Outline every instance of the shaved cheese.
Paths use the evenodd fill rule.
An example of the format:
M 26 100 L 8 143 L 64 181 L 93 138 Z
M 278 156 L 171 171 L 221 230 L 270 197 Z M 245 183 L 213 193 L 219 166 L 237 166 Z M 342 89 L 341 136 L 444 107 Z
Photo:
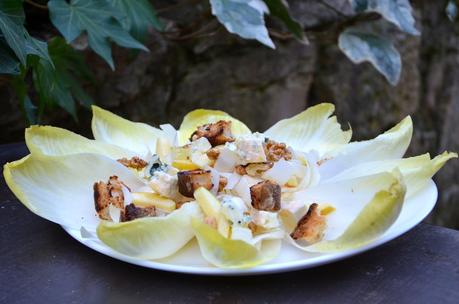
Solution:
M 233 171 L 235 166 L 237 165 L 240 159 L 238 153 L 231 149 L 229 145 L 226 145 L 220 152 L 218 157 L 214 165 L 215 169 L 221 172 L 226 172 L 228 173 Z
M 288 161 L 281 159 L 275 163 L 273 167 L 265 172 L 262 176 L 264 179 L 268 179 L 273 181 L 277 183 L 282 186 L 286 184 L 290 180 L 292 176 L 302 177 L 305 175 L 305 171 L 306 167 L 302 165 L 297 161 Z
M 262 180 L 260 179 L 255 178 L 245 175 L 244 175 L 235 186 L 232 191 L 237 195 L 249 206 L 251 206 L 251 200 L 250 187 L 256 184 Z

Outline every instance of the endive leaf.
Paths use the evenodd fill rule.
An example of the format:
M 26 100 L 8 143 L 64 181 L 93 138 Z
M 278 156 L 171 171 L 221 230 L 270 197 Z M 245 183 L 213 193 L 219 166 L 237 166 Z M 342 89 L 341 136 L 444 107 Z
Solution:
M 335 208 L 335 211 L 327 216 L 327 229 L 325 230 L 324 241 L 345 240 L 338 246 L 349 248 L 359 246 L 381 234 L 394 222 L 399 213 L 405 194 L 405 187 L 401 179 L 400 171 L 395 171 L 391 173 L 386 172 L 363 177 L 355 178 L 333 182 L 326 182 L 306 190 L 296 193 L 294 197 L 296 201 L 303 201 L 308 205 L 314 202 L 319 204 L 319 206 L 330 205 Z M 375 219 L 370 221 L 359 220 L 359 234 L 355 233 L 356 238 L 352 243 L 346 238 L 340 239 L 360 217 L 365 217 L 369 219 Z M 301 248 L 307 250 L 312 250 L 310 246 Z
M 419 156 L 401 159 L 367 162 L 350 168 L 342 172 L 327 181 L 330 182 L 352 178 L 360 177 L 374 174 L 382 172 L 389 172 L 397 168 L 401 171 L 405 183 L 407 188 L 406 198 L 410 196 L 422 189 L 438 170 L 440 170 L 447 161 L 453 158 L 457 158 L 457 153 L 451 153 L 446 151 L 432 159 L 428 153 Z
M 53 155 L 63 155 L 81 153 L 95 153 L 107 156 L 113 159 L 117 159 L 125 157 L 131 157 L 136 156 L 135 152 L 130 151 L 117 146 L 94 140 L 91 140 L 65 129 L 49 126 L 31 126 L 25 130 L 25 138 L 26 144 L 30 152 L 34 154 Z
M 367 204 L 357 217 L 341 236 L 334 240 L 322 242 L 312 246 L 308 250 L 322 252 L 335 251 L 339 251 L 358 248 L 367 244 L 376 238 L 388 229 L 395 221 L 400 213 L 403 202 L 405 190 L 403 184 L 397 183 L 393 183 L 389 189 L 379 191 L 374 197 L 369 204 Z
M 159 129 L 153 127 L 143 123 L 133 122 L 123 118 L 96 106 L 92 106 L 93 113 L 92 124 L 92 131 L 95 139 L 111 144 L 126 148 L 136 152 L 141 156 L 145 156 L 149 154 L 154 154 L 156 150 L 156 142 L 159 137 L 166 137 L 165 133 Z
M 352 130 L 343 131 L 335 116 L 331 116 L 335 109 L 334 105 L 329 103 L 322 103 L 309 108 L 301 113 L 290 118 L 282 120 L 278 122 L 263 133 L 268 137 L 277 141 L 286 143 L 296 150 L 307 152 L 315 149 L 321 156 L 346 144 L 350 141 L 352 134 Z
M 412 118 L 408 116 L 391 129 L 371 140 L 352 142 L 344 146 L 340 150 L 332 152 L 327 157 L 331 158 L 323 163 L 319 168 L 321 179 L 327 179 L 346 169 L 365 162 L 395 159 L 401 158 L 405 153 L 410 143 L 413 131 Z
M 157 259 L 166 257 L 174 253 L 180 249 L 194 237 L 194 233 L 191 224 L 191 218 L 202 218 L 202 214 L 199 207 L 196 202 L 185 203 L 181 208 L 163 217 L 149 217 L 137 219 L 129 222 L 117 223 L 105 221 L 101 222 L 97 229 L 97 234 L 100 240 L 113 249 L 127 255 L 142 259 Z
M 201 109 L 197 109 L 188 113 L 184 118 L 180 126 L 179 133 L 179 144 L 182 145 L 187 143 L 190 137 L 194 131 L 196 131 L 197 127 L 208 123 L 213 123 L 221 120 L 232 121 L 231 129 L 232 133 L 236 136 L 251 133 L 250 129 L 242 122 L 222 111 L 214 110 Z
M 193 219 L 192 223 L 199 245 L 203 257 L 210 263 L 218 267 L 227 268 L 249 268 L 266 262 L 272 259 L 278 255 L 281 247 L 281 242 L 279 239 L 275 240 L 263 240 L 260 249 L 241 240 L 233 240 L 223 237 L 218 231 L 196 219 Z
M 9 187 L 20 201 L 31 211 L 44 218 L 54 222 L 78 230 L 82 225 L 90 231 L 94 231 L 99 223 L 99 219 L 95 211 L 93 192 L 93 184 L 98 181 L 106 181 L 110 176 L 115 175 L 133 191 L 141 192 L 145 185 L 133 172 L 116 161 L 102 155 L 82 153 L 62 156 L 47 156 L 31 154 L 22 159 L 5 165 L 3 173 Z

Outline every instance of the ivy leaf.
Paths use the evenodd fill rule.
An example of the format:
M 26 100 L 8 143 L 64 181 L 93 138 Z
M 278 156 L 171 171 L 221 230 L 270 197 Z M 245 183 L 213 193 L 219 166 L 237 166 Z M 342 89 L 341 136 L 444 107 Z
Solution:
M 15 55 L 2 37 L 0 37 L 0 74 L 9 74 L 18 75 L 20 72 L 20 63 L 17 59 Z
M 139 49 L 149 51 L 146 47 L 135 39 L 124 29 L 121 26 L 115 18 L 121 18 L 120 13 L 105 0 L 72 0 L 68 3 L 64 0 L 52 0 L 48 2 L 48 7 L 50 11 L 50 18 L 52 22 L 65 38 L 68 43 L 76 39 L 83 31 L 87 32 L 90 47 L 107 62 L 112 69 L 115 69 L 111 52 L 110 41 L 111 40 L 123 47 Z
M 74 75 L 75 77 L 91 82 L 95 82 L 95 79 L 91 71 L 88 67 L 84 57 L 81 53 L 77 51 L 68 44 L 60 37 L 56 37 L 49 41 L 49 50 L 50 54 L 58 69 L 64 68 Z
M 29 124 L 30 125 L 37 124 L 37 108 L 32 102 L 29 96 L 27 95 L 26 94 L 22 100 L 22 108 L 24 112 L 26 118 Z
M 28 54 L 36 55 L 52 63 L 47 50 L 47 43 L 31 37 L 24 27 L 23 24 L 25 20 L 24 12 L 22 6 L 22 1 L 18 0 L 5 0 L 0 3 L 0 28 L 1 36 L 7 43 L 16 56 L 25 67 Z M 2 56 L 10 58 L 7 53 L 3 52 Z
M 410 4 L 409 0 L 350 0 L 353 7 L 354 11 L 358 13 L 365 12 L 374 12 L 378 13 L 382 16 L 388 21 L 394 24 L 398 27 L 403 31 L 410 34 L 415 35 L 420 35 L 419 31 L 414 27 L 415 20 L 412 14 L 412 8 Z
M 79 81 L 84 80 L 91 82 L 96 82 L 90 70 L 88 69 L 83 56 L 64 41 L 62 38 L 57 37 L 49 42 L 50 54 L 56 66 L 55 71 L 62 83 L 65 89 L 70 91 L 74 98 L 82 105 L 88 108 L 94 103 L 93 100 L 82 88 Z
M 20 25 L 24 24 L 25 19 L 25 15 L 24 13 L 22 0 L 2 0 L 0 3 L 0 11 L 1 11 L 5 14 L 15 23 Z
M 258 0 L 253 0 L 249 1 L 241 0 L 210 0 L 212 10 L 212 14 L 216 16 L 220 23 L 222 23 L 229 32 L 236 34 L 243 38 L 250 39 L 255 39 L 264 44 L 274 49 L 275 47 L 269 36 L 268 31 L 265 25 L 264 14 L 269 12 L 264 1 Z
M 455 0 L 450 0 L 447 5 L 445 9 L 445 12 L 449 20 L 453 22 L 457 19 L 458 13 L 458 9 L 457 4 Z
M 291 17 L 289 12 L 287 3 L 282 0 L 264 0 L 264 1 L 269 9 L 270 14 L 280 19 L 284 23 L 287 28 L 295 37 L 297 39 L 302 43 L 309 43 L 306 37 L 303 29 L 301 25 L 295 20 Z
M 138 0 L 134 1 L 130 0 L 108 0 L 111 4 L 111 5 L 124 15 L 122 18 L 118 19 L 124 29 L 128 30 L 136 39 L 140 40 L 144 40 L 148 31 L 148 27 L 151 26 L 157 30 L 160 31 L 164 30 L 164 24 L 159 20 L 153 7 L 148 0 Z
M 7 43 L 13 51 L 22 64 L 26 66 L 26 59 L 27 55 L 26 48 L 26 32 L 23 26 L 14 22 L 9 16 L 4 13 L 5 12 L 0 11 L 0 31 Z
M 55 68 L 47 61 L 41 58 L 33 65 L 33 79 L 35 87 L 38 91 L 41 104 L 48 105 L 56 104 L 71 114 L 74 119 L 77 120 L 75 102 L 69 90 L 65 87 L 61 77 Z
M 54 64 L 53 63 L 49 55 L 48 50 L 48 44 L 45 42 L 32 37 L 26 32 L 26 53 L 29 54 L 36 55 L 48 61 L 52 65 Z
M 348 29 L 340 34 L 338 41 L 339 47 L 350 60 L 357 64 L 366 61 L 370 62 L 379 72 L 383 74 L 388 81 L 393 85 L 397 84 L 399 80 L 401 72 L 401 60 L 400 55 L 391 42 L 377 35 L 358 31 L 352 29 Z
M 17 95 L 20 102 L 21 108 L 27 121 L 29 125 L 36 124 L 37 122 L 37 107 L 33 104 L 28 95 L 27 85 L 24 78 L 25 78 L 26 70 L 23 68 L 20 75 L 12 78 L 12 84 L 15 90 Z

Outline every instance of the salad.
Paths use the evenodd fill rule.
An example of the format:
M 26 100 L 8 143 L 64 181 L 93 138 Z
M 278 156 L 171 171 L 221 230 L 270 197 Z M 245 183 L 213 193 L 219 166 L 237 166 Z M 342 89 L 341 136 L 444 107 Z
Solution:
M 221 111 L 199 109 L 186 114 L 178 131 L 168 123 L 157 128 L 145 124 L 129 121 L 93 105 L 92 129 L 95 141 L 66 130 L 49 126 L 33 126 L 25 130 L 25 140 L 31 154 L 4 166 L 4 177 L 9 187 L 24 205 L 39 216 L 67 227 L 80 230 L 82 237 L 94 238 L 122 254 L 141 259 L 161 259 L 174 254 L 196 237 L 203 258 L 214 266 L 226 268 L 246 268 L 265 263 L 277 256 L 282 246 L 294 246 L 301 250 L 320 253 L 351 250 L 369 244 L 385 232 L 396 221 L 406 199 L 422 189 L 430 179 L 449 159 L 457 157 L 456 153 L 446 152 L 432 159 L 429 154 L 402 159 L 412 137 L 412 121 L 408 116 L 394 127 L 371 140 L 351 142 L 352 129 L 343 130 L 333 113 L 333 104 L 323 103 L 312 107 L 291 118 L 280 121 L 264 132 L 252 132 L 244 123 Z

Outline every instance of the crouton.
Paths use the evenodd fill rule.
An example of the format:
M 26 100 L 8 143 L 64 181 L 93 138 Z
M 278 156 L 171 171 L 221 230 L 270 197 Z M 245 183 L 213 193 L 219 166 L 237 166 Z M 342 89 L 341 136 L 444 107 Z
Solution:
M 289 235 L 294 239 L 297 240 L 302 240 L 306 241 L 311 244 L 318 242 L 323 238 L 324 232 L 326 228 L 326 219 L 317 212 L 318 204 L 314 203 L 310 205 L 310 206 L 306 214 L 301 218 L 293 232 Z
M 252 205 L 255 209 L 267 211 L 276 211 L 280 210 L 281 202 L 281 187 L 277 183 L 267 180 L 254 184 L 251 188 L 250 186 L 251 201 Z
M 121 221 L 124 222 L 131 221 L 139 218 L 148 217 L 153 217 L 157 215 L 157 210 L 154 206 L 142 207 L 136 206 L 135 204 L 131 203 L 125 207 L 125 210 L 122 216 Z
M 122 188 L 124 184 L 120 181 L 119 181 L 117 176 L 111 176 L 107 183 L 100 181 L 95 183 L 93 187 L 94 193 L 94 197 L 95 207 L 96 211 L 101 219 L 108 220 L 112 220 L 109 213 L 109 206 L 112 205 L 117 208 L 124 210 L 124 196 Z
M 181 171 L 177 173 L 178 181 L 178 189 L 180 194 L 187 197 L 193 197 L 194 191 L 201 187 L 211 190 L 213 186 L 211 174 L 210 170 L 195 169 L 197 170 Z

